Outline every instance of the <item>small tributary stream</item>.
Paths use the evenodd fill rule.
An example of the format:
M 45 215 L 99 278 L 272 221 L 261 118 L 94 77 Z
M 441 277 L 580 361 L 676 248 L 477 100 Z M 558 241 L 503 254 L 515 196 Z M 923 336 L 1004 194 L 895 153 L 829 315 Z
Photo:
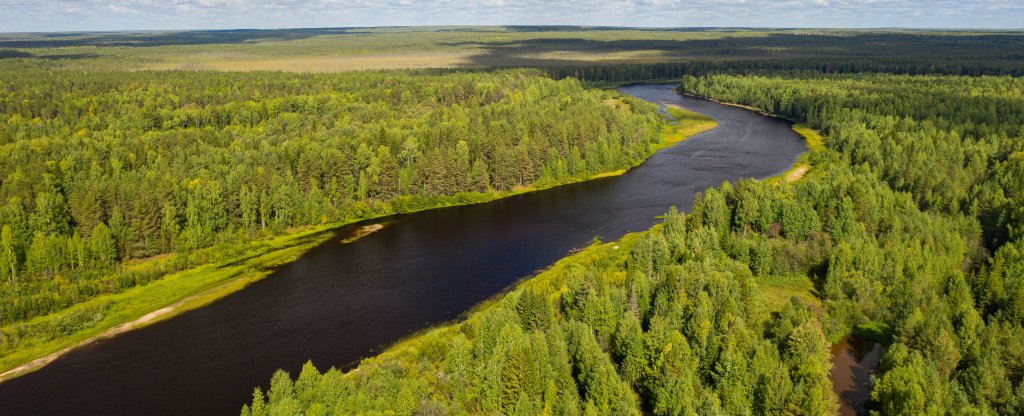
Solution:
M 840 406 L 840 415 L 845 416 L 856 416 L 864 413 L 866 402 L 870 395 L 871 387 L 871 375 L 877 367 L 884 352 L 882 344 L 872 341 L 852 337 L 848 337 L 832 347 L 831 352 L 833 365 L 830 375 L 834 389 L 839 398 Z

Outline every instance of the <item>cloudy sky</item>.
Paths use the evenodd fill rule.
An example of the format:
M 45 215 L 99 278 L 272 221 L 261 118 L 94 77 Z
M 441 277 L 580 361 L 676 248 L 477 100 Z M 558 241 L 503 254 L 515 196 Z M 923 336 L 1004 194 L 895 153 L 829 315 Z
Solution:
M 915 27 L 938 28 L 1024 28 L 1024 0 L 659 0 L 250 0 L 0 0 L 0 32 L 154 29 L 203 29 L 376 26 L 387 25 L 598 25 L 666 27 L 730 26 L 761 27 Z

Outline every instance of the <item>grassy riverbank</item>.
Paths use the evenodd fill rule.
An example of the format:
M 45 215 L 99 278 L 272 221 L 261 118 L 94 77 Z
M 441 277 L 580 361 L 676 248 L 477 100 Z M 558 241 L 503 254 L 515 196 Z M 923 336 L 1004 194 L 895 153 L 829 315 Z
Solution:
M 547 270 L 474 309 L 466 318 L 424 331 L 403 340 L 346 373 L 334 368 L 322 373 L 309 362 L 294 382 L 284 371 L 274 375 L 269 392 L 258 392 L 242 412 L 244 416 L 334 409 L 339 413 L 388 413 L 409 414 L 429 410 L 439 414 L 640 414 L 647 404 L 668 401 L 684 415 L 702 398 L 679 394 L 681 384 L 712 397 L 711 406 L 740 414 L 761 407 L 762 390 L 776 385 L 722 382 L 719 362 L 745 369 L 758 364 L 752 376 L 734 375 L 756 380 L 763 371 L 774 372 L 786 389 L 783 399 L 819 410 L 817 414 L 830 414 L 835 402 L 828 379 L 828 346 L 817 317 L 821 307 L 806 276 L 773 273 L 753 275 L 747 265 L 723 252 L 718 240 L 757 241 L 755 234 L 710 234 L 702 214 L 685 215 L 669 212 L 664 223 L 609 243 L 597 243 L 556 263 Z M 788 354 L 795 344 L 804 350 Z
M 792 129 L 800 135 L 804 140 L 808 147 L 809 151 L 799 157 L 796 163 L 788 170 L 784 173 L 770 180 L 777 181 L 794 182 L 804 177 L 811 169 L 811 164 L 809 160 L 810 155 L 816 152 L 824 149 L 823 139 L 818 131 L 800 124 L 793 124 Z
M 259 392 L 241 414 L 248 416 L 273 414 L 275 410 L 332 408 L 344 412 L 409 412 L 428 408 L 443 413 L 568 413 L 578 406 L 599 413 L 639 414 L 637 399 L 650 404 L 668 397 L 679 399 L 674 385 L 681 363 L 716 362 L 737 358 L 719 351 L 714 345 L 728 344 L 734 349 L 756 348 L 758 368 L 782 355 L 779 365 L 789 368 L 786 377 L 799 373 L 803 384 L 788 398 L 824 413 L 834 413 L 835 399 L 828 381 L 828 341 L 821 324 L 825 312 L 811 278 L 799 272 L 801 263 L 782 253 L 797 254 L 807 250 L 804 242 L 753 232 L 712 232 L 720 215 L 712 211 L 722 194 L 711 189 L 689 217 L 670 211 L 664 223 L 609 243 L 597 242 L 472 309 L 465 318 L 416 333 L 345 373 L 333 368 L 322 374 L 309 362 L 294 383 L 283 371 L 275 375 L 266 394 Z M 720 397 L 725 409 L 739 410 L 752 403 L 737 398 L 760 396 L 727 389 L 724 382 L 704 383 L 720 374 L 699 363 L 685 381 Z M 676 132 L 714 121 L 678 108 L 667 109 L 681 123 Z M 821 147 L 820 137 L 812 130 L 795 127 L 813 150 Z M 794 355 L 766 351 L 787 349 L 792 339 L 799 339 L 808 350 Z M 763 182 L 751 181 L 739 186 L 784 189 L 776 179 Z M 392 400 L 382 401 L 371 397 L 381 389 L 396 392 Z M 561 397 L 559 391 L 579 392 L 580 397 Z M 342 390 L 351 393 L 342 397 L 321 392 Z M 762 333 L 778 333 L 763 339 L 750 343 Z
M 12 338 L 18 343 L 0 358 L 0 381 L 19 376 L 44 366 L 67 351 L 94 341 L 146 326 L 205 305 L 240 289 L 270 273 L 274 267 L 294 260 L 307 250 L 323 242 L 330 235 L 324 232 L 325 226 L 252 243 L 243 257 L 207 265 L 168 275 L 145 286 L 139 286 L 120 293 L 95 298 L 56 313 L 36 318 L 27 322 L 10 325 L 3 328 L 7 343 Z
M 518 283 L 509 290 L 477 305 L 467 314 L 463 320 L 426 329 L 397 342 L 377 355 L 363 361 L 362 365 L 378 366 L 405 360 L 415 355 L 431 344 L 455 337 L 466 325 L 478 325 L 482 316 L 515 301 L 525 292 L 542 293 L 556 303 L 569 290 L 568 283 L 575 271 L 587 268 L 617 268 L 629 261 L 630 253 L 637 241 L 662 233 L 662 225 L 656 225 L 649 230 L 627 234 L 617 241 L 607 242 L 596 241 L 586 248 L 561 259 L 543 271 Z M 751 302 L 759 314 L 769 315 L 780 311 L 794 298 L 815 310 L 821 311 L 820 301 L 814 293 L 815 289 L 810 279 L 803 275 L 788 274 L 757 278 L 756 285 L 757 290 L 753 291 L 756 301 Z M 623 285 L 626 276 L 617 270 L 609 277 L 612 284 Z
M 505 192 L 463 193 L 448 197 L 423 198 L 409 197 L 391 203 L 394 209 L 347 221 L 304 228 L 285 235 L 246 243 L 238 256 L 167 275 L 147 285 L 136 287 L 120 293 L 100 296 L 64 310 L 0 328 L 3 339 L 0 351 L 0 382 L 40 368 L 70 350 L 93 341 L 145 326 L 207 304 L 234 292 L 266 276 L 277 266 L 292 261 L 330 236 L 326 231 L 352 223 L 391 215 L 444 207 L 482 203 L 519 194 L 547 189 L 566 184 L 624 174 L 628 168 L 554 182 L 543 182 Z M 717 125 L 711 118 L 679 109 L 670 109 L 670 113 L 679 120 L 676 124 L 664 123 L 659 143 L 652 146 L 646 156 Z M 147 268 L 168 260 L 164 257 L 135 263 L 124 267 Z M 644 161 L 638 160 L 633 167 Z
M 573 269 L 626 264 L 629 260 L 629 254 L 637 240 L 661 232 L 661 225 L 656 225 L 649 230 L 628 234 L 616 241 L 605 243 L 596 241 L 588 247 L 560 260 L 542 272 L 518 283 L 511 289 L 477 305 L 468 313 L 463 321 L 438 326 L 421 331 L 394 344 L 376 356 L 366 359 L 363 364 L 374 367 L 406 361 L 420 354 L 421 349 L 429 348 L 431 344 L 455 337 L 467 325 L 477 325 L 483 315 L 491 313 L 493 309 L 514 301 L 525 292 L 540 292 L 557 301 L 568 289 L 567 283 Z M 819 313 L 822 309 L 812 281 L 807 276 L 796 274 L 778 274 L 757 279 L 756 301 L 752 303 L 760 314 L 770 315 L 781 310 L 795 298 Z M 702 132 L 715 128 L 719 124 L 713 118 L 673 105 L 667 105 L 666 110 L 678 123 L 663 126 L 662 141 L 657 150 L 663 149 Z M 820 132 L 802 125 L 795 124 L 791 127 L 803 138 L 812 152 L 824 148 Z M 811 167 L 804 153 L 796 165 L 786 173 L 768 179 L 767 183 L 775 183 L 784 178 L 789 182 L 800 178 L 791 178 L 791 173 L 804 166 L 801 172 L 805 172 Z M 613 278 L 615 283 L 622 284 L 624 276 L 618 273 Z M 611 172 L 604 176 L 613 176 L 622 172 Z

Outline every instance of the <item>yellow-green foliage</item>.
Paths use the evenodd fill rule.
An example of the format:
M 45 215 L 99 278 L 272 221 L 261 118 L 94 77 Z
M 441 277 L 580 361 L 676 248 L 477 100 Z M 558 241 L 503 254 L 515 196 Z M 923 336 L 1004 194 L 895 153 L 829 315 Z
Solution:
M 666 111 L 675 119 L 675 124 L 671 124 L 663 126 L 663 147 L 680 142 L 692 136 L 714 128 L 718 125 L 717 121 L 710 117 L 677 107 L 666 107 Z
M 0 240 L 0 326 L 21 323 L 105 295 L 147 284 L 169 273 L 242 256 L 249 241 L 287 233 L 290 229 L 341 223 L 444 206 L 483 202 L 504 196 L 582 180 L 635 166 L 652 153 L 662 122 L 653 105 L 599 90 L 587 90 L 576 80 L 552 80 L 533 70 L 512 70 L 481 73 L 425 74 L 405 71 L 349 74 L 217 73 L 92 72 L 70 75 L 32 66 L 15 71 L 3 65 L 0 98 Z M 0 353 L 20 348 L 23 331 L 8 338 Z M 618 108 L 603 104 L 609 98 L 623 102 Z M 56 332 L 69 333 L 82 329 L 77 324 Z M 135 263 L 130 260 L 155 256 L 155 260 Z
M 811 151 L 816 151 L 824 148 L 823 140 L 819 132 L 807 126 L 799 124 L 796 124 L 791 127 L 795 131 L 802 136 Z
M 0 374 L 27 362 L 57 352 L 98 336 L 113 335 L 121 330 L 111 328 L 126 324 L 131 327 L 122 330 L 135 329 L 201 306 L 241 289 L 268 274 L 274 267 L 292 261 L 304 252 L 326 240 L 331 235 L 320 228 L 248 244 L 239 257 L 168 275 L 152 283 L 122 292 L 95 298 L 55 313 L 0 328 L 3 338 L 0 348 Z M 35 369 L 30 365 L 1 379 Z M 145 267 L 138 264 L 127 267 Z
M 720 248 L 742 235 L 723 236 L 711 231 L 703 219 L 714 216 L 706 209 L 702 215 L 687 218 L 674 211 L 666 215 L 664 224 L 610 243 L 595 243 L 518 285 L 514 290 L 480 306 L 463 321 L 436 328 L 403 341 L 346 374 L 333 369 L 322 374 L 308 363 L 294 382 L 283 372 L 274 375 L 269 392 L 258 391 L 242 414 L 256 416 L 283 411 L 300 412 L 321 409 L 329 414 L 434 412 L 445 414 L 640 414 L 644 408 L 657 414 L 690 414 L 703 407 L 731 414 L 756 413 L 778 406 L 801 406 L 809 413 L 831 412 L 835 402 L 828 380 L 828 345 L 812 306 L 788 295 L 814 300 L 805 287 L 786 287 L 769 277 L 754 277 L 745 263 L 731 258 Z M 756 283 L 762 279 L 786 292 L 767 292 Z M 784 384 L 768 386 L 754 382 L 762 377 L 772 377 Z M 722 377 L 722 365 L 741 370 Z M 392 393 L 385 398 L 376 393 L 383 389 Z M 782 396 L 766 394 L 781 388 Z
M 812 150 L 807 161 L 814 164 L 815 174 L 777 189 L 794 194 L 794 200 L 772 201 L 770 192 L 740 203 L 749 207 L 740 218 L 757 219 L 762 206 L 783 205 L 782 215 L 751 229 L 760 233 L 786 234 L 787 223 L 809 230 L 813 244 L 776 251 L 781 259 L 823 260 L 803 273 L 813 274 L 832 335 L 849 334 L 892 343 L 879 366 L 871 396 L 876 410 L 883 414 L 1023 414 L 1024 380 L 1020 376 L 1020 345 L 1024 345 L 1024 260 L 1019 250 L 1024 234 L 1024 152 L 1024 81 L 1015 77 L 1000 77 L 870 74 L 836 75 L 787 75 L 763 76 L 715 75 L 683 78 L 683 91 L 772 110 L 826 133 L 825 143 L 799 126 Z M 820 214 L 820 233 L 807 226 L 804 204 Z

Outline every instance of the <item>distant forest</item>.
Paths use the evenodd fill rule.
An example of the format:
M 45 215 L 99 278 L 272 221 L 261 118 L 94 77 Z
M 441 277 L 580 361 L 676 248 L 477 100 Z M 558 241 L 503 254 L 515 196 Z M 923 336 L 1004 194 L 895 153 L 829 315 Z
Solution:
M 114 33 L 0 34 L 0 58 L 41 67 L 93 70 L 160 69 L 211 69 L 232 71 L 275 70 L 311 72 L 409 68 L 476 68 L 515 67 L 546 68 L 555 77 L 571 76 L 582 80 L 609 82 L 675 78 L 715 71 L 755 71 L 806 70 L 829 73 L 876 72 L 911 74 L 994 75 L 1024 75 L 1024 31 L 855 30 L 831 29 L 666 29 L 510 26 L 506 27 L 380 28 L 347 28 Z
M 803 124 L 821 133 L 824 143 L 800 159 L 810 170 L 800 179 L 744 180 L 703 191 L 689 214 L 672 209 L 658 226 L 615 242 L 594 245 L 524 282 L 462 319 L 413 337 L 346 372 L 307 365 L 294 377 L 281 371 L 242 408 L 242 415 L 307 414 L 820 415 L 836 413 L 839 403 L 829 378 L 830 346 L 851 334 L 887 345 L 874 377 L 867 411 L 881 415 L 1024 415 L 1024 80 L 1024 31 L 814 30 L 658 30 L 564 27 L 455 27 L 451 28 L 363 28 L 120 33 L 0 34 L 0 358 L 38 358 L 66 339 L 94 330 L 123 303 L 78 310 L 75 306 L 145 286 L 170 274 L 252 256 L 252 243 L 387 214 L 475 202 L 581 180 L 635 166 L 655 151 L 666 123 L 654 105 L 600 88 L 644 81 L 678 81 L 680 92 L 746 106 Z

